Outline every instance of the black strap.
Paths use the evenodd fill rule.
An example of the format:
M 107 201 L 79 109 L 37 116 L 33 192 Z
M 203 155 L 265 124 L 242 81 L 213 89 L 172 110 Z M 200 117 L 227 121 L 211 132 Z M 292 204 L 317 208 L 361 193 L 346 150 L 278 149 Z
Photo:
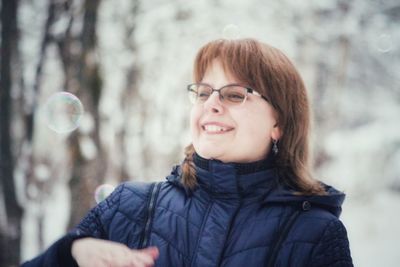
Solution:
M 148 246 L 150 233 L 154 214 L 155 207 L 160 189 L 162 184 L 162 182 L 155 182 L 150 185 L 149 196 L 149 200 L 146 206 L 147 211 L 144 229 L 141 236 L 138 248 L 144 248 Z
M 266 265 L 268 267 L 273 267 L 277 258 L 278 253 L 290 230 L 297 218 L 301 212 L 300 210 L 297 210 L 292 213 L 290 217 L 285 223 L 281 229 L 282 229 L 278 234 L 276 239 L 273 243 L 275 244 L 271 251 L 268 261 Z

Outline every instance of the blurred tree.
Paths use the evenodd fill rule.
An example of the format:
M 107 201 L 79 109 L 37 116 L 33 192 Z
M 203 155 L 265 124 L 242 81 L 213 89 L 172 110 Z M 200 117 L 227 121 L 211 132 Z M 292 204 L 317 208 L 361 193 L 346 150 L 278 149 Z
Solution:
M 47 18 L 44 24 L 43 35 L 40 45 L 37 65 L 35 71 L 35 76 L 32 91 L 33 89 L 32 100 L 25 99 L 26 108 L 24 114 L 25 129 L 24 146 L 31 148 L 22 151 L 22 161 L 26 162 L 24 170 L 28 188 L 29 185 L 33 185 L 40 190 L 40 193 L 33 197 L 27 192 L 28 198 L 39 203 L 40 209 L 37 215 L 37 229 L 38 245 L 41 250 L 45 247 L 44 236 L 44 219 L 43 202 L 46 200 L 47 194 L 45 194 L 45 190 L 52 187 L 52 179 L 44 182 L 37 178 L 35 174 L 35 167 L 44 159 L 37 158 L 32 148 L 34 141 L 33 139 L 35 134 L 34 130 L 38 101 L 41 91 L 43 76 L 43 69 L 47 58 L 46 53 L 47 49 L 54 39 L 51 33 L 51 28 L 57 18 L 58 11 L 64 2 L 61 1 L 49 0 L 47 11 Z
M 107 167 L 106 152 L 102 147 L 100 136 L 100 119 L 98 107 L 102 92 L 102 80 L 100 76 L 98 57 L 96 56 L 97 42 L 96 32 L 97 20 L 97 14 L 100 3 L 100 0 L 87 0 L 79 4 L 79 8 L 74 8 L 80 12 L 73 12 L 72 5 L 67 5 L 64 10 L 65 14 L 60 13 L 59 16 L 69 16 L 69 22 L 65 32 L 56 38 L 63 67 L 65 80 L 64 83 L 64 88 L 79 97 L 85 108 L 85 116 L 88 120 L 93 121 L 94 126 L 86 131 L 76 131 L 71 134 L 68 140 L 68 145 L 70 156 L 71 178 L 69 183 L 71 194 L 71 211 L 69 225 L 70 228 L 77 224 L 90 208 L 93 204 L 93 199 L 92 192 L 104 181 L 104 174 Z M 96 154 L 92 157 L 85 156 L 81 142 L 90 142 L 95 149 Z M 76 28 L 81 29 L 80 31 L 73 30 Z
M 69 159 L 67 164 L 71 174 L 69 182 L 71 197 L 71 211 L 68 229 L 73 227 L 93 205 L 93 193 L 96 187 L 104 181 L 104 173 L 107 166 L 106 157 L 100 141 L 100 118 L 98 108 L 101 95 L 102 83 L 99 72 L 99 62 L 96 56 L 97 42 L 96 34 L 97 18 L 97 12 L 100 1 L 47 0 L 48 9 L 43 13 L 47 18 L 43 24 L 42 37 L 37 55 L 38 62 L 36 66 L 34 80 L 32 86 L 32 99 L 24 101 L 28 107 L 25 119 L 25 131 L 24 142 L 31 148 L 21 154 L 21 158 L 25 159 L 24 175 L 27 182 L 26 186 L 35 188 L 38 192 L 33 195 L 27 189 L 27 197 L 38 205 L 38 210 L 35 216 L 37 224 L 37 235 L 39 251 L 45 249 L 45 204 L 54 188 L 55 184 L 60 182 L 60 168 L 67 168 L 63 166 L 58 166 L 53 160 L 51 155 L 42 155 L 33 147 L 35 142 L 35 118 L 40 96 L 45 93 L 45 65 L 58 60 L 61 62 L 63 79 L 61 87 L 63 91 L 68 91 L 79 97 L 84 107 L 86 120 L 92 121 L 94 126 L 87 130 L 83 131 L 76 130 L 70 134 L 67 142 L 68 147 Z M 81 142 L 90 142 L 96 153 L 88 158 L 85 152 Z M 45 179 L 38 177 L 37 170 L 40 166 L 44 166 L 50 174 L 46 175 L 52 179 Z M 58 53 L 49 54 L 52 45 L 56 45 Z M 55 149 L 62 153 L 62 147 Z M 53 75 L 57 75 L 55 69 Z
M 15 266 L 19 263 L 20 253 L 21 231 L 21 222 L 23 210 L 17 200 L 16 190 L 13 173 L 14 167 L 14 163 L 12 150 L 11 125 L 12 120 L 11 107 L 11 92 L 15 81 L 12 74 L 16 56 L 18 52 L 18 39 L 17 16 L 18 1 L 3 0 L 1 4 L 1 23 L 2 27 L 1 34 L 1 43 L 0 70 L 1 74 L 0 81 L 0 173 L 0 189 L 2 192 L 0 201 L 2 206 L 0 216 L 0 266 L 8 267 Z
M 128 151 L 129 147 L 127 146 L 128 138 L 128 127 L 129 117 L 136 112 L 134 112 L 134 108 L 143 104 L 144 99 L 142 99 L 138 91 L 138 85 L 140 73 L 140 68 L 138 65 L 137 60 L 133 60 L 127 70 L 126 81 L 125 87 L 120 98 L 121 99 L 122 119 L 125 123 L 116 129 L 116 140 L 117 144 L 115 149 L 119 155 L 116 160 L 110 159 L 116 168 L 115 172 L 119 180 L 127 180 L 130 176 L 127 165 Z M 123 41 L 124 46 L 130 54 L 137 58 L 138 50 L 135 38 L 135 33 L 137 26 L 137 17 L 139 10 L 140 0 L 135 0 L 131 2 L 129 14 L 125 19 L 122 25 L 124 34 Z M 141 112 L 142 120 L 140 121 L 145 121 L 146 112 Z M 143 149 L 143 154 L 145 154 L 145 149 Z M 142 139 L 142 144 L 145 142 Z

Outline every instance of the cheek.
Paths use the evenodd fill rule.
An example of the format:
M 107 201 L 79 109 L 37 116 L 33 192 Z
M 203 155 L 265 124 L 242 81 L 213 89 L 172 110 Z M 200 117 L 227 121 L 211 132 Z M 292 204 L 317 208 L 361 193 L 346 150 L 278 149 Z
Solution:
M 268 126 L 268 124 L 253 117 L 246 125 L 247 129 L 246 131 L 242 132 L 240 136 L 238 136 L 241 141 L 241 146 L 246 147 L 246 151 L 251 154 L 259 156 L 267 153 L 266 150 L 269 145 L 270 141 L 270 129 Z
M 190 129 L 193 139 L 194 135 L 198 132 L 198 127 L 200 115 L 199 109 L 194 106 L 195 107 L 192 107 L 190 114 Z
M 269 113 L 263 110 L 263 112 L 257 111 L 250 113 L 246 114 L 246 115 L 242 120 L 242 127 L 239 128 L 243 130 L 240 134 L 246 135 L 247 139 L 251 139 L 249 142 L 253 143 L 252 139 L 253 140 L 259 142 L 265 140 L 269 140 L 271 131 L 273 126 L 274 120 Z M 265 115 L 259 115 L 263 113 Z
M 267 138 L 268 134 L 268 129 L 265 124 L 259 121 L 258 124 L 254 118 L 252 119 L 254 120 L 250 120 L 243 126 L 246 128 L 242 128 L 241 134 L 242 138 L 246 140 L 246 142 L 253 143 L 256 141 L 256 143 Z

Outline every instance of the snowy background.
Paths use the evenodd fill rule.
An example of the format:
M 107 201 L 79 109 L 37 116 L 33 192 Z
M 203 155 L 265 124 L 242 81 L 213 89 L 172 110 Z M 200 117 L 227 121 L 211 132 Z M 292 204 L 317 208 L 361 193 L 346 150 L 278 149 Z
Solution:
M 274 1 L 246 0 L 160 1 L 102 0 L 98 11 L 97 32 L 97 47 L 90 59 L 99 63 L 103 89 L 99 103 L 100 131 L 101 144 L 107 153 L 104 183 L 117 184 L 121 179 L 119 170 L 122 165 L 126 168 L 126 180 L 161 180 L 169 173 L 171 165 L 183 159 L 183 147 L 189 143 L 188 118 L 189 105 L 184 87 L 191 81 L 192 64 L 196 51 L 207 41 L 226 37 L 228 24 L 235 36 L 256 38 L 281 49 L 292 59 L 303 77 L 310 94 L 315 118 L 313 140 L 316 177 L 346 192 L 347 196 L 341 217 L 347 228 L 355 266 L 399 266 L 398 241 L 400 237 L 400 77 L 400 3 L 396 0 L 318 0 L 300 1 L 290 0 Z M 34 183 L 26 181 L 23 157 L 17 159 L 15 174 L 19 200 L 25 210 L 22 233 L 22 260 L 32 258 L 66 232 L 72 203 L 68 185 L 70 174 L 68 160 L 68 135 L 51 131 L 46 125 L 42 107 L 47 99 L 55 92 L 66 90 L 73 92 L 72 88 L 63 88 L 63 70 L 55 44 L 47 48 L 35 124 L 35 135 L 31 146 L 22 148 L 35 154 Z M 22 68 L 26 91 L 15 90 L 11 93 L 16 100 L 21 94 L 28 100 L 34 95 L 35 74 L 49 2 L 44 0 L 20 1 L 19 9 L 20 45 Z M 87 134 L 93 129 L 93 118 L 86 112 L 78 129 L 80 148 L 85 159 L 89 160 L 97 157 L 98 150 Z M 53 35 L 62 34 L 69 20 L 60 16 L 50 30 Z M 138 76 L 134 93 L 128 94 L 132 73 Z M 13 126 L 14 138 L 22 136 L 20 123 L 16 120 Z M 79 13 L 81 1 L 71 1 L 75 12 Z M 72 30 L 79 31 L 83 23 L 75 19 Z M 125 135 L 121 146 L 119 135 L 123 129 Z M 43 232 L 38 236 L 39 226 Z M 42 218 L 40 227 L 37 218 Z

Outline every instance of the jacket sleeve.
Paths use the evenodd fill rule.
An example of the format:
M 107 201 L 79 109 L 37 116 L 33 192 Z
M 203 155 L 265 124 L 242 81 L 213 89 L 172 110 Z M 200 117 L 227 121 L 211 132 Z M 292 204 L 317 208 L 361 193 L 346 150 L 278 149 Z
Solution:
M 83 236 L 88 236 L 96 238 L 106 239 L 110 223 L 118 210 L 120 205 L 120 199 L 126 185 L 127 184 L 123 183 L 114 190 L 111 195 L 101 202 L 90 211 L 81 221 L 76 227 L 73 231 L 76 235 Z
M 78 265 L 74 259 L 71 254 L 71 249 L 73 241 L 80 238 L 85 236 L 80 237 L 72 234 L 68 234 L 58 240 L 54 243 L 44 252 L 40 255 L 33 259 L 22 264 L 21 267 L 48 267 L 52 266 L 57 267 L 78 267 Z
M 319 242 L 313 251 L 310 265 L 314 267 L 352 267 L 353 265 L 349 247 L 349 243 L 345 227 L 341 221 L 336 219 L 328 223 L 322 236 Z
M 65 267 L 76 267 L 78 266 L 71 254 L 71 249 L 73 241 L 77 239 L 87 237 L 106 238 L 106 230 L 111 220 L 118 208 L 120 200 L 121 192 L 126 184 L 122 184 L 116 188 L 112 194 L 106 199 L 93 208 L 83 219 L 78 225 L 77 227 L 51 245 L 45 252 L 33 259 L 22 264 L 21 267 Z

